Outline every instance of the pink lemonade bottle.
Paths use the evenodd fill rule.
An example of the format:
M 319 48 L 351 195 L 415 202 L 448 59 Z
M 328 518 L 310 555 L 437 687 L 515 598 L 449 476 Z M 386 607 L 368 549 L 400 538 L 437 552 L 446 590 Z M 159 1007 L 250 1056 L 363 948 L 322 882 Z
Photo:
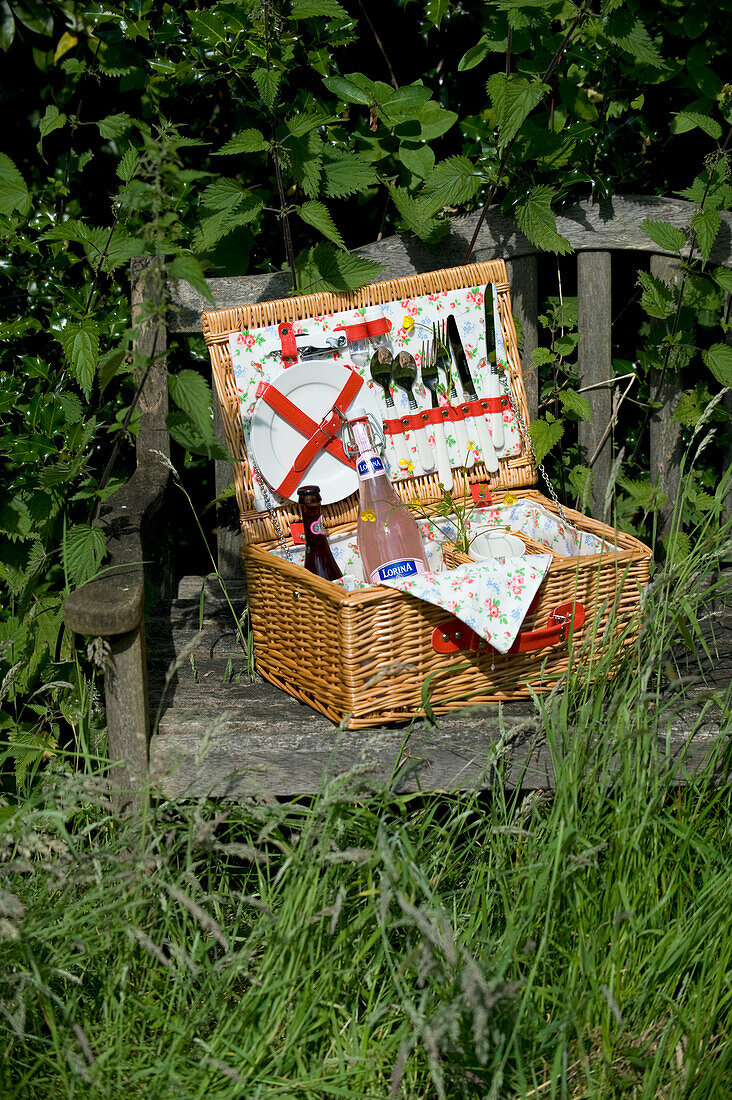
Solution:
M 375 585 L 394 578 L 413 576 L 427 571 L 428 567 L 420 533 L 415 520 L 390 483 L 367 411 L 358 409 L 348 423 L 348 427 L 359 480 L 359 513 L 357 536 L 365 577 Z

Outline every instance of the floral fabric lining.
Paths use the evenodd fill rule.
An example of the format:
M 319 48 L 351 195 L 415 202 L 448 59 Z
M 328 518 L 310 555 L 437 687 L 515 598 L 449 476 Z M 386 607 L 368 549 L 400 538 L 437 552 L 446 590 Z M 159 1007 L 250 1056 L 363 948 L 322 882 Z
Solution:
M 410 352 L 421 367 L 420 347 L 431 339 L 433 324 L 454 313 L 478 397 L 489 397 L 489 371 L 485 354 L 484 287 L 471 287 L 408 298 L 381 305 L 319 316 L 292 324 L 296 337 L 321 347 L 337 325 L 354 325 L 367 316 L 384 316 L 392 322 L 392 329 L 386 339 L 394 355 L 404 349 Z M 280 357 L 280 341 L 276 324 L 231 334 L 229 340 L 234 372 L 240 403 L 245 442 L 249 447 L 249 425 L 256 402 L 256 389 L 261 382 L 272 382 L 284 371 Z M 374 390 L 385 420 L 409 413 L 408 397 L 402 389 L 392 387 L 394 409 L 387 409 L 381 387 L 375 387 L 369 373 L 371 349 L 364 340 L 312 362 L 346 363 L 359 373 L 370 390 Z M 386 456 L 391 480 L 424 473 L 412 433 L 406 432 L 405 439 L 412 469 L 399 468 L 392 443 L 387 439 Z M 505 457 L 521 454 L 521 442 L 513 411 L 509 408 L 503 412 L 505 444 L 499 455 Z M 497 359 L 506 364 L 505 346 L 496 304 L 494 299 L 494 321 Z M 431 393 L 422 385 L 421 374 L 412 391 L 419 410 L 431 408 Z M 452 466 L 464 466 L 467 456 L 458 454 L 458 445 L 453 432 L 448 432 L 446 437 Z M 265 512 L 266 506 L 260 488 L 254 483 L 254 509 Z M 448 403 L 446 395 L 441 394 L 440 404 Z M 273 493 L 273 499 L 277 504 L 281 499 Z
M 515 642 L 529 607 L 551 564 L 551 555 L 535 554 L 472 562 L 451 570 L 444 569 L 443 544 L 456 538 L 457 526 L 455 518 L 418 519 L 430 571 L 415 578 L 404 578 L 388 582 L 389 586 L 441 607 L 461 620 L 500 652 L 505 653 Z M 601 553 L 614 548 L 589 532 L 576 530 L 563 522 L 542 505 L 520 498 L 514 504 L 474 510 L 466 517 L 470 538 L 482 531 L 506 527 L 521 532 L 564 557 Z M 372 587 L 365 579 L 355 534 L 329 539 L 332 551 L 344 577 L 335 583 L 350 591 Z M 294 562 L 302 564 L 305 552 L 304 545 L 290 550 Z M 281 557 L 283 552 L 277 547 L 272 552 Z

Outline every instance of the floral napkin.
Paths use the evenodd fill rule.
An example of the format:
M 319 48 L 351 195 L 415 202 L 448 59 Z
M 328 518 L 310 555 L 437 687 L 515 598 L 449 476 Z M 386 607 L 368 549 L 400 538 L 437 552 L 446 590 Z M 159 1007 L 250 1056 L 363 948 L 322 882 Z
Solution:
M 506 653 L 514 643 L 533 599 L 551 564 L 551 555 L 530 555 L 521 557 L 499 558 L 468 563 L 445 572 L 427 572 L 418 576 L 385 581 L 386 585 L 443 608 L 464 623 L 501 653 Z

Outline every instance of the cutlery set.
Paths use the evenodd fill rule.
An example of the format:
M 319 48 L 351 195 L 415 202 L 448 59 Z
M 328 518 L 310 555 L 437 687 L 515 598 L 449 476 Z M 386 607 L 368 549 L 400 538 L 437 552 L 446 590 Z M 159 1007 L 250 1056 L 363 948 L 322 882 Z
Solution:
M 382 345 L 373 353 L 369 366 L 370 378 L 382 391 L 387 414 L 384 423 L 387 438 L 392 444 L 399 470 L 406 474 L 418 464 L 424 474 L 437 470 L 440 482 L 449 490 L 453 485 L 452 466 L 464 466 L 469 469 L 481 460 L 490 474 L 499 470 L 497 452 L 503 449 L 505 441 L 499 379 L 495 366 L 491 366 L 488 378 L 489 398 L 484 400 L 479 397 L 468 364 L 455 317 L 452 313 L 446 320 L 432 325 L 432 339 L 422 343 L 417 360 L 405 349 L 394 355 Z M 492 295 L 486 294 L 486 350 L 495 345 L 493 338 Z M 409 414 L 399 416 L 394 403 L 391 386 L 405 393 Z M 420 377 L 431 408 L 420 408 L 414 396 L 414 387 Z M 411 458 L 404 432 L 409 433 L 413 448 Z M 440 402 L 440 393 L 449 396 L 445 404 Z M 463 394 L 458 393 L 457 379 Z

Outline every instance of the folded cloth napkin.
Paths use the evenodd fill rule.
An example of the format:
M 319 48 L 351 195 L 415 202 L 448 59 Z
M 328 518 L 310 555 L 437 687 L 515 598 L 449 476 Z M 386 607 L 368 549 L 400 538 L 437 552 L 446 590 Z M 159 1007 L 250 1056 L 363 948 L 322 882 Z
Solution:
M 464 623 L 501 653 L 506 653 L 514 643 L 530 605 L 552 561 L 551 555 L 536 554 L 516 557 L 498 558 L 467 563 L 446 572 L 426 572 L 416 576 L 389 580 L 381 583 L 443 608 Z

